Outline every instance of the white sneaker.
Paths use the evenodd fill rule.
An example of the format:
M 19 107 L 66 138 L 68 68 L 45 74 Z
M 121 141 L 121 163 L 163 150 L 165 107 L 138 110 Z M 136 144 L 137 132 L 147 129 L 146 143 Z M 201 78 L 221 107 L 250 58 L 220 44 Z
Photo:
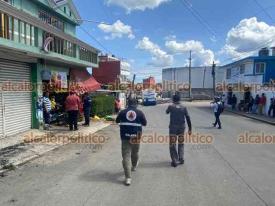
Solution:
M 125 180 L 125 184 L 126 186 L 130 186 L 131 184 L 131 178 L 126 178 Z

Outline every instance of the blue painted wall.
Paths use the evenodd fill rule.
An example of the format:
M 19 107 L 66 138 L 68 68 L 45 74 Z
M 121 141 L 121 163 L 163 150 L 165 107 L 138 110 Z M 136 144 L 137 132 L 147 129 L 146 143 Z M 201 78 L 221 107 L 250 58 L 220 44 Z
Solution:
M 258 58 L 254 60 L 255 64 L 261 62 L 267 63 L 266 64 L 266 68 L 263 80 L 263 83 L 270 83 L 270 80 L 273 79 L 274 81 L 275 77 L 275 57 L 268 57 L 270 58 L 264 59 Z M 255 74 L 255 69 L 254 72 Z

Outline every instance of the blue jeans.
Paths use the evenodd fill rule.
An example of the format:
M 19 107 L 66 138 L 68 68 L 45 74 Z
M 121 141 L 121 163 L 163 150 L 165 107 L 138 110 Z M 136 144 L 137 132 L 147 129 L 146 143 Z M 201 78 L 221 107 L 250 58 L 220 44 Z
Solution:
M 220 129 L 221 127 L 220 114 L 221 113 L 215 112 L 215 121 L 214 125 L 216 128 L 217 123 Z
M 43 111 L 43 116 L 45 125 L 49 125 L 50 123 L 50 112 Z

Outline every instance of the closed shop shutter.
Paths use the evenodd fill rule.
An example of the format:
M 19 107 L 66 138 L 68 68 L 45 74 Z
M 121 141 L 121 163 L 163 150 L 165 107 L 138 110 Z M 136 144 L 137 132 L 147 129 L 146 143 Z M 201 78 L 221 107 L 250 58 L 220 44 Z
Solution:
M 3 138 L 4 137 L 4 133 L 3 128 L 4 130 L 3 125 L 3 110 L 2 97 L 2 93 L 0 90 L 0 138 Z
M 31 91 L 27 91 L 28 87 L 17 89 L 18 85 L 25 85 L 29 84 L 31 79 L 31 73 L 30 66 L 25 63 L 16 62 L 5 60 L 0 59 L 0 84 L 4 86 L 4 90 L 8 89 L 10 91 L 2 91 L 2 103 L 3 117 L 0 116 L 0 122 L 2 122 L 3 132 L 5 136 L 10 136 L 22 132 L 29 130 L 31 127 Z M 14 86 L 17 85 L 16 87 L 12 88 L 11 86 Z

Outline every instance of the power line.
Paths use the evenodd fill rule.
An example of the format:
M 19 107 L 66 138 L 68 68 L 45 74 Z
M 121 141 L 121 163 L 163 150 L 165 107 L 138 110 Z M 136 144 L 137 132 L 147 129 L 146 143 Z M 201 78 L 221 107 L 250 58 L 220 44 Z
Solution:
M 273 23 L 274 21 L 273 17 L 266 11 L 266 9 L 256 0 L 254 0 L 254 1 L 258 6 L 266 15 L 267 16 L 270 18 Z
M 108 53 L 112 54 L 112 52 L 108 49 L 99 41 L 92 35 L 89 33 L 91 32 L 89 32 L 81 26 L 79 28 L 83 31 L 91 38 L 95 41 Z
M 213 37 L 216 39 L 217 37 L 216 33 L 211 27 L 208 23 L 200 14 L 192 5 L 188 0 L 179 0 L 190 12 L 199 22 L 200 23 L 201 23 L 212 36 Z
M 109 49 L 108 49 L 99 41 L 89 32 L 81 26 L 78 27 L 83 31 L 91 38 L 95 41 L 108 53 L 113 54 Z M 94 21 L 95 20 L 90 20 L 76 19 L 76 21 L 86 21 L 94 23 L 101 23 L 105 24 L 110 25 L 110 24 L 102 22 Z M 55 8 L 59 10 L 62 12 L 65 12 L 59 7 Z
M 244 54 L 242 55 L 248 54 L 248 56 L 232 57 L 234 58 L 231 57 L 224 60 L 222 61 L 224 62 L 220 62 L 221 65 L 228 61 L 234 61 L 249 57 L 251 53 L 252 53 L 259 50 L 259 49 L 270 46 L 270 42 L 271 44 L 274 40 L 275 39 L 271 39 L 267 41 L 263 44 L 254 48 L 253 50 L 241 53 Z
M 92 23 L 100 24 L 109 25 L 110 26 L 114 24 L 99 21 L 84 19 L 76 19 L 76 21 L 82 21 Z

